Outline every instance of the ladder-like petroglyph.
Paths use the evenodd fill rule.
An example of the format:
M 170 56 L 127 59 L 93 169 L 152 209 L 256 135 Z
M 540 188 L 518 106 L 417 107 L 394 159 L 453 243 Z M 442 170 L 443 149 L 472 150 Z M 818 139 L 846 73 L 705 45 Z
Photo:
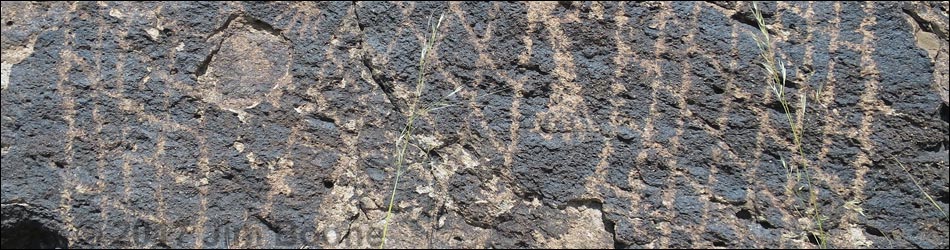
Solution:
M 767 87 L 753 33 L 759 31 L 747 2 L 551 2 L 532 3 L 349 2 L 2 3 L 2 189 L 4 246 L 32 246 L 8 237 L 8 232 L 37 232 L 52 245 L 68 247 L 376 247 L 379 243 L 394 171 L 394 144 L 405 124 L 429 17 L 444 14 L 421 102 L 433 103 L 458 90 L 448 101 L 454 105 L 421 115 L 407 157 L 407 169 L 397 188 L 387 247 L 676 247 L 817 247 L 812 222 L 801 216 L 792 189 L 816 190 L 831 247 L 948 247 L 946 221 L 906 176 L 913 175 L 940 206 L 947 206 L 948 129 L 946 3 L 771 2 L 760 4 L 779 59 L 788 67 L 788 92 L 809 97 L 804 123 L 804 156 L 797 155 L 776 96 Z M 810 162 L 816 182 L 808 188 L 788 178 L 781 162 Z M 912 168 L 902 173 L 893 158 Z

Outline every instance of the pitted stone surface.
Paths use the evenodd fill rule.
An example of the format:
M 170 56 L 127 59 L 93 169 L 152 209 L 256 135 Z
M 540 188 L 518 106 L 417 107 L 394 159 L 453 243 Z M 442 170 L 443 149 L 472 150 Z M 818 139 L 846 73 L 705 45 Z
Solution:
M 814 248 L 814 221 L 802 216 L 792 189 L 814 190 L 832 248 L 945 248 L 950 246 L 946 218 L 924 195 L 924 191 L 947 211 L 950 104 L 947 100 L 947 2 L 760 2 L 778 56 L 788 70 L 788 94 L 807 97 L 802 157 L 794 152 L 784 112 L 767 86 L 753 34 L 759 32 L 746 2 L 23 2 L 2 1 L 1 59 L 2 247 L 145 248 L 378 248 L 395 175 L 395 148 L 408 117 L 429 19 L 445 15 L 431 54 L 421 103 L 452 103 L 416 118 L 388 232 L 386 248 Z M 807 188 L 797 184 L 782 163 L 808 161 L 815 183 Z

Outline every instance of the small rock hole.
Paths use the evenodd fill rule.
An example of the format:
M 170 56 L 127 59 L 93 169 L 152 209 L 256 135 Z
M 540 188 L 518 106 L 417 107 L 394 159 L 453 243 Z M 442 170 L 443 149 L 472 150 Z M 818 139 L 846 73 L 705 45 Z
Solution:
M 869 234 L 881 237 L 884 237 L 884 233 L 880 230 L 874 227 L 868 226 L 865 227 L 865 232 Z
M 750 220 L 752 219 L 752 216 L 749 210 L 745 209 L 742 209 L 736 213 L 736 216 L 741 219 Z

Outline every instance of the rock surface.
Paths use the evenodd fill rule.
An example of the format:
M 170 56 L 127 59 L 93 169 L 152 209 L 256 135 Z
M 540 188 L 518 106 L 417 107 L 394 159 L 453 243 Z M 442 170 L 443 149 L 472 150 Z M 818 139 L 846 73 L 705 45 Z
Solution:
M 458 88 L 460 92 L 447 100 L 458 105 L 430 112 L 417 119 L 405 171 L 398 186 L 386 244 L 390 248 L 603 248 L 816 247 L 812 220 L 802 217 L 792 189 L 801 187 L 787 175 L 781 161 L 799 162 L 783 111 L 765 81 L 753 35 L 758 31 L 747 2 L 556 2 L 542 3 L 338 2 L 302 3 L 170 2 L 165 3 L 61 2 L 2 2 L 2 247 L 148 248 L 278 247 L 367 248 L 379 245 L 394 176 L 395 144 L 407 120 L 429 18 L 446 15 L 433 49 L 422 103 L 434 103 Z M 808 95 L 803 149 L 815 180 L 814 188 L 831 248 L 948 248 L 948 163 L 948 2 L 876 3 L 761 3 L 778 55 L 787 64 L 791 95 Z M 924 192 L 945 210 L 936 210 Z

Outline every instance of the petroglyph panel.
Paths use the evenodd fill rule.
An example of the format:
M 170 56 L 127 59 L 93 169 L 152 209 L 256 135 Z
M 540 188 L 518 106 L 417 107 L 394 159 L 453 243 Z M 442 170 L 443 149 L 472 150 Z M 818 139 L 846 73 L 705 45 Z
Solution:
M 390 197 L 396 197 L 385 247 L 470 248 L 816 248 L 814 221 L 802 215 L 807 209 L 794 198 L 796 189 L 814 191 L 832 247 L 947 248 L 946 218 L 925 196 L 947 209 L 950 108 L 947 97 L 947 3 L 760 2 L 776 53 L 787 69 L 789 96 L 806 96 L 802 155 L 796 151 L 783 108 L 765 82 L 767 75 L 752 35 L 759 31 L 747 2 L 147 2 L 2 2 L 2 131 L 2 247 L 345 248 L 378 248 Z M 408 147 L 405 167 L 393 195 L 396 148 L 416 97 L 421 103 L 446 105 L 418 116 Z M 414 92 L 429 21 L 445 15 L 427 65 L 427 86 L 418 97 Z M 795 181 L 787 164 L 808 163 L 815 181 L 806 187 Z

